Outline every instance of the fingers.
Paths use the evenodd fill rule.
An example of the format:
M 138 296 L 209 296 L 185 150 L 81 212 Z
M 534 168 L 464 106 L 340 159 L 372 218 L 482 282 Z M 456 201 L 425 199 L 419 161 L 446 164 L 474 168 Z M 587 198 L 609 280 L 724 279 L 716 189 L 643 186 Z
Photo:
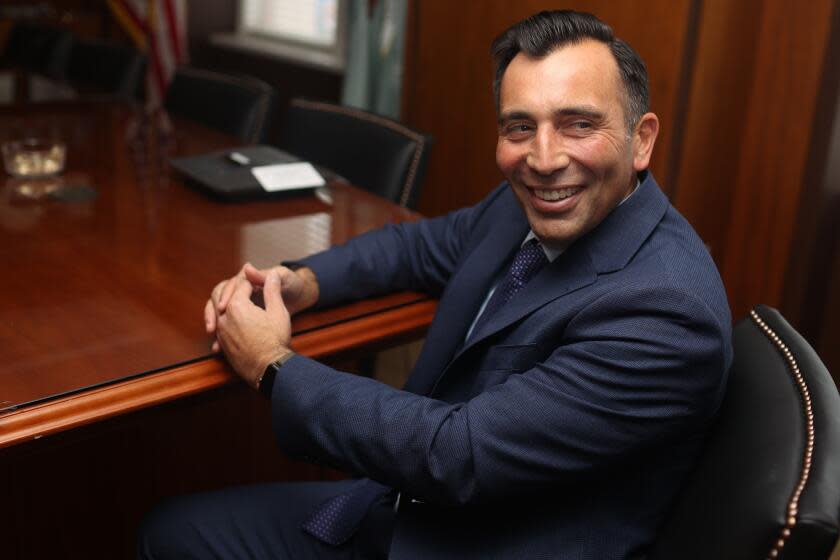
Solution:
M 220 298 L 217 302 L 217 313 L 219 314 L 224 313 L 233 294 L 236 287 L 236 282 L 234 281 L 241 278 L 245 279 L 245 269 L 251 266 L 250 263 L 246 263 L 235 276 L 225 283 Z
M 232 301 L 236 300 L 240 301 L 244 300 L 251 304 L 250 299 L 255 287 L 245 278 L 243 273 L 242 277 L 238 276 L 230 282 L 229 281 L 231 295 L 228 300 L 228 304 Z
M 207 334 L 213 334 L 216 329 L 216 312 L 214 304 L 212 298 L 206 302 L 204 312 L 205 326 Z
M 264 286 L 265 282 L 266 282 L 267 270 L 262 270 L 258 269 L 250 264 L 251 263 L 246 263 L 242 270 L 245 277 L 248 281 L 257 286 Z
M 263 296 L 266 310 L 269 314 L 274 315 L 279 311 L 285 311 L 285 306 L 283 300 L 281 286 L 281 278 L 278 269 L 272 269 L 268 271 L 263 291 Z
M 216 331 L 213 333 L 216 337 L 211 347 L 214 352 L 220 350 L 222 343 L 227 336 L 231 326 L 235 326 L 241 318 L 237 319 L 238 316 L 248 313 L 247 308 L 255 305 L 249 300 L 253 291 L 253 287 L 244 277 L 240 278 L 235 277 L 229 281 L 225 289 L 232 292 L 228 300 L 227 313 L 217 313 L 215 321 Z
M 216 307 L 218 315 L 224 313 L 227 307 L 234 290 L 236 276 L 230 280 L 226 282 L 220 296 L 217 301 Z
M 225 281 L 220 282 L 215 286 L 211 292 L 210 299 L 213 301 L 214 305 L 218 305 L 222 293 L 227 282 L 227 280 L 223 280 Z
M 235 276 L 216 285 L 211 293 L 211 297 L 205 305 L 204 312 L 205 328 L 208 334 L 217 336 L 212 345 L 212 351 L 217 352 L 221 349 L 218 337 L 221 320 L 233 299 L 239 298 L 250 299 L 255 287 L 265 285 L 267 270 L 260 270 L 247 262 Z
M 227 281 L 222 281 L 215 286 L 211 292 L 210 298 L 206 304 L 204 311 L 205 327 L 208 334 L 213 334 L 217 327 L 217 310 L 219 301 Z
M 282 276 L 282 271 L 288 269 L 274 268 L 268 272 L 265 285 L 263 291 L 265 306 L 265 312 L 270 322 L 273 326 L 272 332 L 274 332 L 276 341 L 279 341 L 280 345 L 288 347 L 291 340 L 291 333 L 290 314 L 285 305 L 281 288 Z

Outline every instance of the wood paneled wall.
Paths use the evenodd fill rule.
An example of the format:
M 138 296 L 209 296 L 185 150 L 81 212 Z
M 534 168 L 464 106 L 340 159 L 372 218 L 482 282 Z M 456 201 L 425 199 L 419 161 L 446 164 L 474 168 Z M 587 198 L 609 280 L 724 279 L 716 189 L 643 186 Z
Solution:
M 830 281 L 840 282 L 839 244 L 825 236 L 837 237 L 840 206 L 825 187 L 830 133 L 837 126 L 835 108 L 838 98 L 838 0 L 815 0 L 805 3 L 790 0 L 649 0 L 645 2 L 572 0 L 562 7 L 592 12 L 608 22 L 647 61 L 651 82 L 652 110 L 658 114 L 663 125 L 650 167 L 676 207 L 689 219 L 711 250 L 726 284 L 734 317 L 739 319 L 757 302 L 779 307 L 797 328 L 802 329 L 830 365 L 840 369 L 840 353 L 821 341 L 838 311 L 839 298 L 831 296 Z M 433 216 L 477 201 L 502 178 L 494 163 L 496 132 L 491 90 L 492 69 L 488 51 L 492 39 L 507 26 L 536 11 L 559 6 L 546 0 L 467 0 L 455 6 L 443 0 L 414 1 L 411 15 L 403 116 L 409 124 L 436 136 L 419 210 Z
M 689 114 L 695 121 L 683 131 L 687 141 L 698 149 L 685 151 L 675 204 L 693 222 L 710 245 L 725 281 L 735 317 L 744 315 L 755 302 L 781 305 L 787 267 L 791 259 L 799 205 L 806 187 L 807 162 L 818 124 L 814 118 L 819 94 L 823 85 L 823 70 L 834 4 L 831 0 L 816 0 L 802 4 L 782 0 L 736 3 L 718 0 L 705 2 L 701 24 L 713 29 L 719 20 L 725 25 L 739 17 L 739 24 L 722 36 L 702 35 L 698 50 L 698 71 L 702 62 L 710 66 L 727 57 L 748 57 L 752 60 L 718 72 L 713 76 L 696 71 L 692 83 Z M 750 14 L 745 21 L 739 9 L 750 4 Z M 719 205 L 708 205 L 704 195 L 709 193 Z M 718 162 L 726 162 L 725 175 L 716 169 Z M 705 221 L 723 209 L 711 225 Z
M 840 282 L 840 58 L 831 55 L 840 51 L 840 6 L 835 6 L 822 74 L 822 82 L 813 118 L 813 131 L 794 235 L 784 288 L 785 294 L 782 305 L 791 321 L 796 325 L 807 339 L 815 343 L 817 350 L 840 387 L 840 316 L 840 292 L 836 289 Z

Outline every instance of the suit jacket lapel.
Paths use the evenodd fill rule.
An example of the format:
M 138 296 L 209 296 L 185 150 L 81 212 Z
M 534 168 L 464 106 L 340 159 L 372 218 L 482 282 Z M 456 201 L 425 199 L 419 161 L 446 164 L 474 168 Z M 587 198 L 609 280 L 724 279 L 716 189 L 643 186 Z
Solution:
M 421 395 L 427 393 L 463 342 L 464 337 L 494 281 L 519 247 L 529 229 L 527 221 L 509 189 L 500 201 L 500 211 L 494 213 L 486 234 L 468 255 L 450 280 L 437 308 L 435 320 L 427 333 L 426 341 L 411 376 L 404 389 Z
M 591 233 L 586 240 L 589 254 L 596 271 L 600 274 L 611 272 L 624 268 L 638 251 L 662 219 L 669 206 L 669 201 L 661 191 L 651 173 L 645 171 L 643 175 L 644 179 L 635 193 L 607 217 L 602 224 Z
M 468 342 L 458 353 L 459 355 L 485 338 L 495 333 L 553 300 L 594 282 L 596 278 L 596 273 L 589 259 L 588 253 L 580 247 L 572 246 L 542 270 L 524 287 L 517 293 L 471 336 Z

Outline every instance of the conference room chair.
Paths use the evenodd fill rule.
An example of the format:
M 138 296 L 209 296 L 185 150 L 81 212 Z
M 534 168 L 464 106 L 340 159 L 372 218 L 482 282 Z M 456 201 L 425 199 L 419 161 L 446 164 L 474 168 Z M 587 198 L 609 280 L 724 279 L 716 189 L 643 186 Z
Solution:
M 271 86 L 255 78 L 244 76 L 234 76 L 192 67 L 184 66 L 178 68 L 168 89 L 163 105 L 167 111 L 238 137 L 244 141 L 253 143 L 264 140 L 273 110 L 275 96 Z
M 62 77 L 82 93 L 99 93 L 113 95 L 125 98 L 135 98 L 140 95 L 145 71 L 146 59 L 141 53 L 129 47 L 100 41 L 75 39 L 70 49 L 66 71 Z
M 431 137 L 394 120 L 378 115 L 353 108 L 297 98 L 291 101 L 281 125 L 279 143 L 280 148 L 315 164 L 333 171 L 353 184 L 367 189 L 404 207 L 415 209 L 431 146 Z
M 2 62 L 4 66 L 17 68 L 55 79 L 61 78 L 66 68 L 69 53 L 73 40 L 72 33 L 68 30 L 56 27 L 25 22 L 18 22 L 10 28 L 3 51 Z
M 733 330 L 734 360 L 720 414 L 698 463 L 647 560 L 698 559 L 733 560 L 776 558 L 787 560 L 826 560 L 837 543 L 840 512 L 840 397 L 834 381 L 813 349 L 775 309 L 759 305 Z

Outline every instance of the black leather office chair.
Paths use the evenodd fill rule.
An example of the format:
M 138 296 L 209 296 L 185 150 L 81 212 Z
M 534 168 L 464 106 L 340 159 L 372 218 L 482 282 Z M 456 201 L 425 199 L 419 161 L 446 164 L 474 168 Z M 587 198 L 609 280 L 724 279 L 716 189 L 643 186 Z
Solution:
M 280 147 L 291 153 L 335 172 L 354 184 L 367 189 L 405 207 L 415 208 L 431 145 L 431 137 L 385 117 L 348 107 L 300 99 L 292 99 L 281 126 Z
M 62 77 L 65 71 L 73 38 L 70 31 L 56 27 L 23 22 L 18 22 L 10 29 L 4 49 L 2 59 L 5 66 L 17 67 L 32 72 L 56 79 Z
M 146 58 L 139 52 L 129 47 L 98 41 L 76 39 L 71 46 L 67 66 L 64 78 L 75 87 L 84 92 L 93 92 L 114 95 L 127 98 L 134 98 L 138 96 L 145 72 Z
M 248 142 L 258 142 L 264 140 L 273 108 L 275 95 L 271 86 L 257 79 L 245 76 L 234 76 L 191 67 L 182 66 L 178 68 L 167 91 L 164 106 L 167 111 L 204 124 L 240 138 Z
M 699 559 L 734 560 L 777 558 L 787 560 L 827 560 L 838 538 L 838 519 L 840 515 L 840 395 L 830 375 L 810 345 L 773 308 L 758 306 L 734 330 L 735 357 L 721 413 L 694 472 L 647 560 Z

